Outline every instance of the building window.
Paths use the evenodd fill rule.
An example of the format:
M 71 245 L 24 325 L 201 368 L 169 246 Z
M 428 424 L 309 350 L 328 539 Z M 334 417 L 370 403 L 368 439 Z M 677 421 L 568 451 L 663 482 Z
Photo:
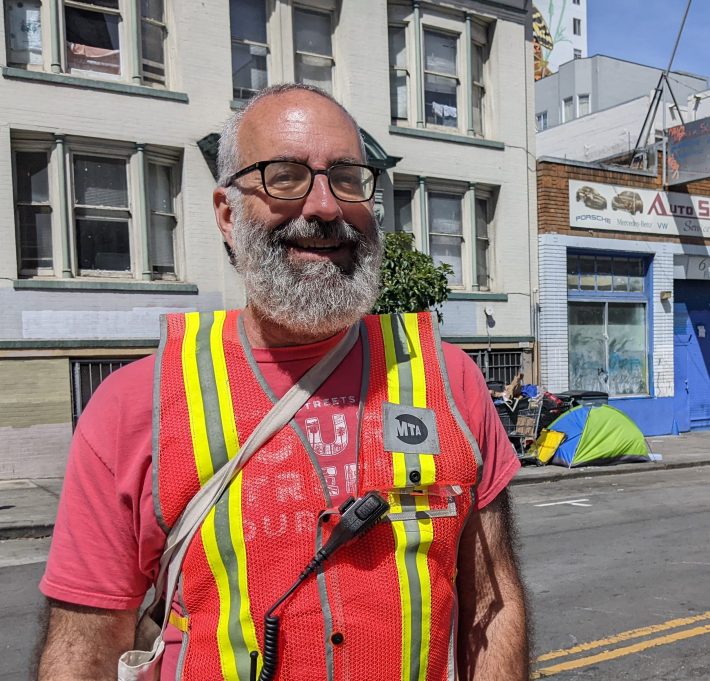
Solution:
M 582 50 L 574 47 L 573 54 L 574 59 L 578 59 L 582 58 Z
M 174 166 L 164 163 L 152 163 L 148 162 L 148 184 L 149 230 L 151 239 L 150 250 L 151 269 L 154 276 L 159 277 L 174 275 L 175 271 L 175 235 L 177 223 L 177 217 L 175 205 L 175 197 L 176 191 L 174 174 L 175 170 Z
M 409 73 L 407 65 L 406 26 L 391 26 L 388 29 L 389 62 L 390 70 L 390 96 L 391 118 L 395 120 L 406 120 L 408 116 L 409 82 Z
M 93 274 L 97 272 L 127 272 L 131 269 L 130 246 L 130 214 L 128 196 L 127 165 L 126 159 L 101 156 L 75 154 L 73 158 L 74 202 L 74 223 L 77 267 L 79 274 Z
M 589 94 L 584 94 L 582 95 L 578 95 L 578 116 L 584 116 L 590 114 L 590 99 Z
M 568 285 L 569 379 L 570 388 L 577 390 L 601 390 L 612 395 L 631 395 L 648 394 L 647 329 L 647 289 L 648 263 L 644 258 L 619 256 L 570 254 L 567 259 Z
M 84 2 L 75 2 L 71 0 L 64 0 L 65 54 L 67 72 L 75 74 L 98 73 L 105 75 L 121 76 L 121 54 L 119 28 L 121 21 L 121 14 L 118 0 L 88 0 Z
M 6 14 L 6 30 L 8 41 L 8 65 L 32 67 L 42 66 L 43 62 L 42 47 L 42 16 L 40 0 L 7 0 L 5 4 Z
M 294 8 L 293 15 L 295 56 L 295 81 L 320 87 L 329 93 L 333 92 L 333 70 L 334 64 L 331 35 L 332 31 L 332 19 L 330 13 L 324 13 L 302 8 Z
M 548 115 L 547 110 L 536 114 L 536 129 L 538 133 L 548 128 Z
M 165 43 L 167 35 L 167 26 L 165 16 L 164 0 L 142 0 L 140 4 L 141 12 L 141 74 L 143 82 L 161 85 L 165 85 L 166 75 Z
M 105 79 L 127 81 L 162 87 L 166 85 L 166 43 L 168 29 L 165 14 L 164 0 L 56 0 L 42 2 L 38 0 L 11 0 L 5 3 L 6 24 L 9 28 L 7 49 L 8 64 L 12 66 Z M 43 44 L 43 34 L 50 44 Z
M 454 128 L 458 127 L 458 105 L 457 96 L 459 79 L 457 75 L 457 36 L 430 30 L 424 30 L 424 91 L 426 123 Z
M 230 23 L 231 29 L 233 96 L 235 100 L 248 100 L 256 91 L 268 85 L 267 58 L 269 51 L 267 36 L 266 2 L 249 0 L 230 0 Z
M 48 173 L 49 155 L 47 151 L 28 151 L 15 151 L 14 157 L 15 165 L 15 211 L 17 230 L 17 239 L 19 247 L 18 260 L 19 272 L 51 273 L 53 265 L 52 243 L 51 208 Z
M 483 135 L 484 131 L 484 106 L 485 96 L 484 73 L 484 66 L 487 59 L 487 44 L 474 40 L 472 47 L 472 88 L 471 92 L 472 104 L 472 127 L 474 134 Z
M 20 139 L 14 140 L 16 228 L 20 276 L 77 276 L 168 279 L 176 279 L 175 245 L 178 222 L 177 206 L 179 151 L 85 139 L 52 145 L 52 140 Z M 70 197 L 68 215 L 61 207 L 62 196 Z M 58 186 L 58 197 L 52 197 L 48 188 Z M 62 172 L 62 166 L 70 168 L 69 174 Z
M 464 239 L 463 234 L 462 195 L 439 192 L 428 192 L 428 224 L 429 252 L 437 264 L 443 263 L 448 264 L 454 272 L 449 276 L 449 284 L 454 287 L 462 287 L 464 283 L 462 267 Z
M 471 136 L 484 136 L 486 132 L 486 110 L 487 82 L 491 76 L 487 63 L 490 50 L 490 23 L 471 15 L 442 15 L 423 2 L 415 12 L 410 3 L 389 1 L 388 6 L 391 119 L 397 125 L 406 126 L 447 128 Z
M 496 381 L 501 382 L 504 386 L 510 384 L 518 373 L 522 371 L 523 355 L 523 351 L 495 350 L 479 349 L 481 350 L 466 350 L 466 352 L 476 363 L 480 369 L 486 381 Z
M 490 213 L 491 201 L 487 198 L 482 198 L 476 195 L 475 200 L 475 235 L 476 261 L 475 283 L 479 289 L 489 289 L 489 249 L 490 245 L 489 232 L 489 226 L 491 219 Z
M 581 36 L 582 29 L 581 28 L 581 23 L 582 25 L 581 19 L 577 18 L 573 18 L 573 34 L 577 36 Z
M 449 277 L 449 286 L 459 290 L 472 290 L 489 289 L 491 280 L 490 265 L 491 252 L 490 235 L 493 210 L 492 192 L 488 189 L 437 180 L 417 183 L 400 180 L 394 190 L 394 231 L 413 233 L 416 247 L 430 254 L 437 264 L 445 263 L 451 267 L 453 272 Z
M 582 0 L 573 0 L 573 4 L 578 5 L 580 5 L 581 1 Z
M 88 404 L 89 400 L 100 384 L 106 378 L 114 371 L 136 360 L 136 358 L 129 359 L 76 360 L 71 361 L 72 418 L 74 428 L 76 427 L 79 417 Z
M 409 189 L 395 189 L 393 193 L 394 207 L 394 228 L 395 232 L 406 232 L 413 233 L 412 210 L 412 191 Z
M 574 119 L 574 97 L 570 97 L 563 100 L 563 122 L 568 122 Z

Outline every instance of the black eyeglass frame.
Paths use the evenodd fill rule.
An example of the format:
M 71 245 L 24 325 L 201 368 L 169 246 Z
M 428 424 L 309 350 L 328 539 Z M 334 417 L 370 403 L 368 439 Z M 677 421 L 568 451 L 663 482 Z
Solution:
M 381 172 L 378 168 L 365 164 L 351 163 L 336 163 L 326 169 L 314 169 L 305 163 L 280 159 L 265 161 L 259 161 L 238 171 L 228 178 L 223 184 L 225 188 L 231 186 L 239 178 L 256 170 L 260 171 L 262 187 L 268 196 L 280 200 L 300 200 L 306 197 L 312 189 L 316 175 L 326 175 L 330 191 L 337 200 L 349 203 L 363 203 L 371 200 L 375 193 L 377 180 Z M 276 163 L 290 163 L 305 167 L 310 171 L 311 177 L 308 187 L 302 195 L 295 197 L 274 196 L 268 191 L 264 172 L 268 166 Z M 343 166 L 365 168 L 369 170 L 373 176 L 372 192 L 368 198 L 354 200 L 340 198 L 334 190 L 331 182 L 330 173 L 333 169 Z

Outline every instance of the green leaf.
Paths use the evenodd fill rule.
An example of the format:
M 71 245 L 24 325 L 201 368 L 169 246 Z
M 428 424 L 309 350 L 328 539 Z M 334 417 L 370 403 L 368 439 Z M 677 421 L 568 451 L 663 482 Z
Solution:
M 384 254 L 381 275 L 381 293 L 373 309 L 373 313 L 418 312 L 434 309 L 440 322 L 443 318 L 440 307 L 449 296 L 448 276 L 453 274 L 452 268 L 446 264 L 436 265 L 431 257 L 415 249 L 413 235 L 408 233 L 385 233 L 384 238 Z

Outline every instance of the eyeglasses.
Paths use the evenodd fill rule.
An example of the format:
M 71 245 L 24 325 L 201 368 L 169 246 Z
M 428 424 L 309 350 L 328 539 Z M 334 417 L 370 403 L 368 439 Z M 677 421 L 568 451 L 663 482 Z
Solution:
M 339 200 L 346 202 L 364 202 L 370 200 L 374 193 L 379 170 L 366 165 L 350 163 L 336 163 L 328 168 L 315 170 L 306 164 L 300 162 L 275 160 L 257 162 L 236 172 L 224 184 L 225 188 L 232 185 L 236 179 L 257 170 L 260 172 L 264 191 L 272 198 L 291 200 L 301 199 L 308 195 L 312 188 L 315 176 L 320 174 L 326 175 L 331 192 Z

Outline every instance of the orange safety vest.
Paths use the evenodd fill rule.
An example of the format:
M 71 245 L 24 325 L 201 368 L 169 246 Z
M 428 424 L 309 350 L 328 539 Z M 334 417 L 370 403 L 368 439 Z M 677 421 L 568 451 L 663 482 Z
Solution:
M 457 615 L 456 578 L 458 540 L 471 508 L 481 454 L 451 397 L 436 323 L 429 313 L 367 316 L 360 325 L 363 354 L 363 383 L 357 468 L 358 495 L 375 489 L 388 498 L 389 515 L 363 537 L 341 548 L 317 575 L 309 577 L 280 610 L 281 628 L 277 679 L 304 681 L 377 678 L 392 681 L 444 681 L 455 677 Z M 250 651 L 262 652 L 265 613 L 296 579 L 335 526 L 327 488 L 319 463 L 299 427 L 293 421 L 257 452 L 230 485 L 196 534 L 185 558 L 178 596 L 182 614 L 172 613 L 171 620 L 184 632 L 177 677 L 186 681 L 249 680 Z M 154 433 L 154 499 L 157 517 L 167 531 L 174 524 L 193 495 L 231 458 L 276 400 L 256 367 L 237 311 L 222 312 L 174 314 L 165 317 L 156 370 Z

